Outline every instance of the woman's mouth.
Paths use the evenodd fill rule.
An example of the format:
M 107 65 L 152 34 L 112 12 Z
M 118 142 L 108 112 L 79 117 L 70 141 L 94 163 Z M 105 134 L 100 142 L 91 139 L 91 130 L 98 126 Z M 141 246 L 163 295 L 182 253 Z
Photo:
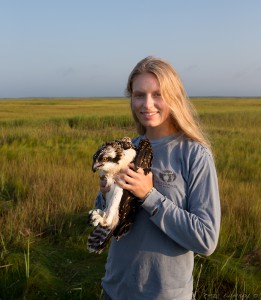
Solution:
M 151 117 L 157 114 L 159 112 L 156 111 L 154 112 L 141 112 L 142 115 L 147 118 Z

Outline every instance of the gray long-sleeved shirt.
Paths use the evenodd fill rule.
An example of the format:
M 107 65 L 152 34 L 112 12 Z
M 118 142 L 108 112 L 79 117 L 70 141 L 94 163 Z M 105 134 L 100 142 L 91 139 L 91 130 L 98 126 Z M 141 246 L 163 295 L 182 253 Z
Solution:
M 220 224 L 220 204 L 217 177 L 213 159 L 208 149 L 198 143 L 187 138 L 180 132 L 170 136 L 152 141 L 153 155 L 152 167 L 154 190 L 146 199 L 139 210 L 134 223 L 129 232 L 118 241 L 112 240 L 109 251 L 106 266 L 106 273 L 102 280 L 102 285 L 108 295 L 114 300 L 192 300 L 193 281 L 192 274 L 194 262 L 194 252 L 203 255 L 209 255 L 215 250 L 218 240 Z M 104 207 L 104 201 L 100 193 L 96 200 L 96 206 L 100 208 Z M 142 136 L 133 140 L 138 144 Z

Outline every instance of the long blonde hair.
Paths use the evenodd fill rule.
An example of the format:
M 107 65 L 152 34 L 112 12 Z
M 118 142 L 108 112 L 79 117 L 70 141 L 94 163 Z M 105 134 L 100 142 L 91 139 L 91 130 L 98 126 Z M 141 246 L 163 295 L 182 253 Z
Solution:
M 201 128 L 196 111 L 187 96 L 181 80 L 173 67 L 168 63 L 161 59 L 150 56 L 141 60 L 134 68 L 130 74 L 128 79 L 126 91 L 126 95 L 131 98 L 132 96 L 132 88 L 133 82 L 136 76 L 143 73 L 151 73 L 155 75 L 159 81 L 162 97 L 169 107 L 173 123 L 173 124 L 178 131 L 182 131 L 187 137 L 200 143 L 210 149 L 211 147 Z M 139 121 L 135 114 L 132 112 L 137 128 L 138 134 L 145 134 L 145 128 Z

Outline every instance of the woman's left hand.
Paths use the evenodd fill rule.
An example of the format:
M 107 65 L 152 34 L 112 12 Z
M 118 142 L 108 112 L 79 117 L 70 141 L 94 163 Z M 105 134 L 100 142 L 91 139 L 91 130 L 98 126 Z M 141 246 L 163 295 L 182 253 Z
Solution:
M 136 171 L 134 171 L 131 165 L 129 167 L 122 169 L 115 179 L 118 185 L 119 185 L 124 189 L 128 190 L 133 194 L 140 199 L 143 199 L 150 190 L 152 189 L 153 185 L 153 180 L 152 178 L 153 176 L 151 172 L 149 174 L 145 175 L 143 169 L 140 168 Z

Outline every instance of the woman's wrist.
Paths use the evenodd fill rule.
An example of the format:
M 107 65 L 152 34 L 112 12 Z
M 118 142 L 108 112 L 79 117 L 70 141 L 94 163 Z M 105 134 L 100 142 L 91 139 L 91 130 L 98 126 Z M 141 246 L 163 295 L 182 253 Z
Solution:
M 146 194 L 143 198 L 139 199 L 138 200 L 139 203 L 142 204 L 154 190 L 156 188 L 152 187 Z

